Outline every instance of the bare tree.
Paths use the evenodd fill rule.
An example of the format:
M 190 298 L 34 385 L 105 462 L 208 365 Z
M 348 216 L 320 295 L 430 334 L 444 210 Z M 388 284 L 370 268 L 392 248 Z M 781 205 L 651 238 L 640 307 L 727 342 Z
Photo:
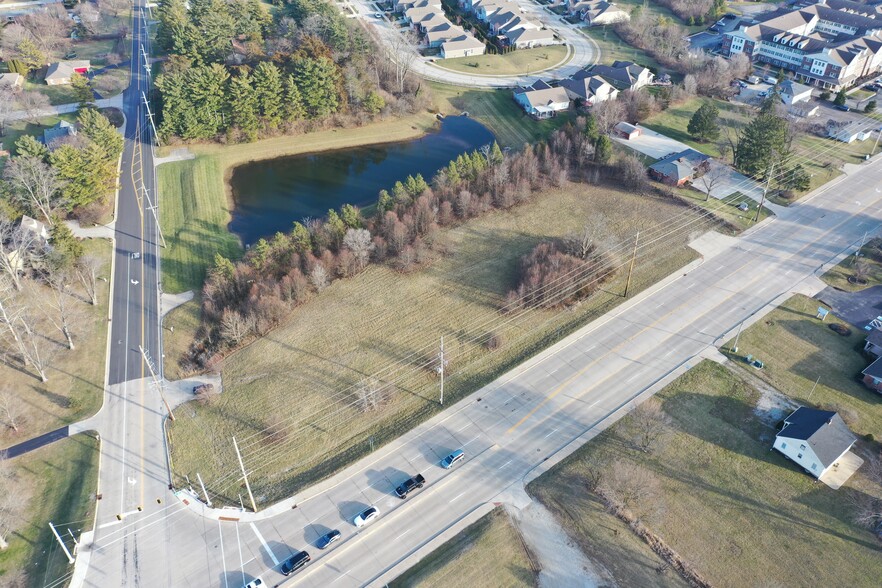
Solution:
M 857 524 L 868 528 L 882 538 L 882 498 L 854 490 L 848 496 L 854 508 L 854 519 Z M 882 453 L 868 458 L 863 469 L 863 474 L 873 486 L 878 487 L 882 486 Z
M 13 288 L 10 280 L 2 279 L 0 282 L 0 326 L 3 330 L 3 333 L 11 337 L 23 363 L 27 368 L 27 357 L 24 351 L 23 342 L 19 332 L 18 319 L 21 309 L 16 306 L 13 296 Z
M 225 307 L 221 320 L 220 333 L 222 338 L 234 346 L 238 344 L 254 331 L 255 323 L 252 317 L 247 317 L 236 311 Z
M 405 88 L 405 82 L 414 62 L 418 57 L 416 47 L 418 40 L 413 31 L 409 31 L 402 33 L 395 31 L 389 47 L 388 57 L 394 68 L 396 83 L 399 95 L 403 93 Z
M 4 175 L 11 183 L 14 197 L 21 205 L 30 210 L 51 226 L 53 222 L 53 213 L 62 203 L 60 192 L 64 185 L 56 170 L 51 166 L 34 156 L 15 157 L 8 162 L 4 171 Z
M 73 278 L 70 272 L 65 269 L 52 269 L 47 278 L 47 282 L 50 287 L 51 293 L 46 309 L 54 311 L 51 314 L 47 313 L 50 320 L 65 338 L 69 350 L 74 350 L 73 332 L 80 322 L 81 314 L 74 298 L 71 294 L 70 289 Z
M 566 252 L 582 259 L 588 259 L 598 248 L 601 241 L 605 241 L 609 236 L 609 230 L 606 217 L 600 214 L 591 216 L 581 230 L 577 233 L 572 234 L 566 237 L 565 242 L 565 246 Z
M 687 74 L 684 78 L 683 83 L 683 89 L 687 97 L 692 97 L 697 94 L 698 84 L 695 76 L 691 74 Z
M 645 188 L 647 184 L 647 175 L 646 168 L 640 160 L 633 154 L 629 154 L 619 157 L 615 164 L 615 168 L 618 174 L 618 178 L 625 187 L 634 192 L 641 193 Z
M 868 276 L 870 272 L 870 266 L 864 259 L 859 259 L 854 262 L 852 270 L 855 281 L 862 283 L 866 281 Z
M 599 134 L 609 134 L 617 123 L 623 120 L 625 113 L 624 106 L 617 101 L 613 100 L 608 100 L 594 106 L 591 111 L 596 121 Z
M 310 274 L 310 281 L 317 291 L 320 292 L 326 288 L 329 284 L 328 274 L 324 266 L 319 263 L 317 263 Z
M 51 5 L 47 10 L 32 12 L 19 18 L 18 22 L 31 33 L 39 48 L 45 53 L 49 54 L 60 51 L 69 45 L 69 33 L 73 27 L 73 23 L 68 16 L 65 10 L 59 5 L 59 10 L 52 10 Z
M 0 138 L 5 134 L 5 127 L 11 113 L 18 107 L 16 97 L 17 91 L 11 87 L 0 87 Z
M 45 94 L 35 91 L 19 92 L 18 100 L 20 108 L 27 113 L 29 121 L 34 122 L 43 116 L 47 109 L 51 106 L 49 98 Z
M 113 16 L 117 16 L 124 10 L 130 9 L 130 3 L 126 0 L 99 0 L 99 7 L 102 12 Z
M 35 245 L 35 238 L 32 232 L 23 229 L 8 218 L 0 216 L 0 271 L 6 274 L 17 292 L 22 289 L 21 276 L 28 264 Z
M 648 470 L 632 462 L 626 461 L 617 461 L 612 466 L 608 474 L 604 476 L 600 486 L 601 491 L 608 501 L 617 506 L 632 509 L 640 508 L 645 509 L 652 498 L 657 495 L 659 488 L 658 479 Z
M 355 229 L 349 228 L 344 236 L 343 244 L 354 254 L 359 271 L 363 271 L 369 261 L 371 253 L 375 247 L 370 232 L 365 229 Z
M 43 383 L 48 381 L 47 371 L 51 363 L 54 343 L 41 334 L 39 324 L 35 317 L 27 313 L 22 313 L 18 318 L 19 331 L 23 343 L 22 348 L 25 355 L 25 363 L 30 366 Z
M 15 433 L 19 433 L 19 428 L 22 423 L 22 406 L 20 397 L 15 394 L 8 386 L 3 386 L 0 390 L 0 410 L 3 416 L 3 423 Z
M 670 418 L 664 411 L 660 403 L 656 398 L 652 397 L 639 404 L 631 414 L 629 420 L 635 446 L 644 452 L 649 453 L 657 446 L 662 438 L 669 430 Z
M 5 455 L 0 455 L 0 551 L 8 549 L 7 536 L 15 527 L 22 510 L 21 496 L 22 492 L 22 485 L 18 482 L 10 464 Z
M 705 190 L 706 194 L 705 202 L 709 200 L 714 189 L 720 187 L 720 184 L 729 174 L 728 170 L 724 166 L 711 164 L 710 169 L 699 178 Z
M 97 287 L 98 275 L 103 267 L 103 261 L 95 255 L 87 254 L 82 256 L 78 259 L 74 269 L 78 278 L 84 289 L 90 302 L 93 306 L 97 304 L 97 295 L 98 289 Z

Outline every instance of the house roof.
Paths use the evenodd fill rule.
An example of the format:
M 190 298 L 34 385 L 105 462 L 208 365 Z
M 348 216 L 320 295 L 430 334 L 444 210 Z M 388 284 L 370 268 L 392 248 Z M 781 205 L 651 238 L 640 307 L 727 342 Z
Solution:
M 442 50 L 445 52 L 449 52 L 457 50 L 474 49 L 478 49 L 484 47 L 484 43 L 468 33 L 462 37 L 461 37 L 442 43 Z
M 605 87 L 608 87 L 608 92 L 616 89 L 600 76 L 595 75 L 578 79 L 567 79 L 560 82 L 560 85 L 583 98 L 586 99 L 596 94 Z
M 882 379 L 882 357 L 873 362 L 862 371 L 862 374 L 872 377 Z
M 786 94 L 792 96 L 797 96 L 813 91 L 810 86 L 798 83 L 791 80 L 784 80 L 778 85 L 780 94 Z
M 648 69 L 635 63 L 626 61 L 615 61 L 612 66 L 602 65 L 596 65 L 587 70 L 583 70 L 577 73 L 574 77 L 586 77 L 592 75 L 599 75 L 614 84 L 618 83 L 624 86 L 631 87 L 636 82 L 640 75 L 648 70 Z
M 877 346 L 882 347 L 882 330 L 874 328 L 866 338 L 866 342 Z
M 45 145 L 49 146 L 52 141 L 69 136 L 76 135 L 76 129 L 75 124 L 62 120 L 55 125 L 43 131 L 43 141 Z
M 540 110 L 547 107 L 551 104 L 562 103 L 569 103 L 569 98 L 564 88 L 560 87 L 550 87 L 545 89 L 530 90 L 517 93 L 523 96 L 532 107 Z
M 506 34 L 509 39 L 513 43 L 553 39 L 554 36 L 552 31 L 544 29 L 517 29 Z
M 0 73 L 0 87 L 16 87 L 23 83 L 23 79 L 21 74 L 12 72 L 14 73 Z
M 464 36 L 466 33 L 463 28 L 452 24 L 452 23 L 447 22 L 434 27 L 426 32 L 426 37 L 429 42 L 452 40 Z
M 50 64 L 47 69 L 45 79 L 53 79 L 57 78 L 64 79 L 68 78 L 74 74 L 77 69 L 90 68 L 90 60 L 72 60 L 70 61 L 63 61 Z
M 23 215 L 20 224 L 21 228 L 43 239 L 47 239 L 49 234 L 46 226 L 44 223 L 26 215 Z
M 693 176 L 696 167 L 709 160 L 710 157 L 696 150 L 690 148 L 670 155 L 661 159 L 648 168 L 653 170 L 665 177 L 672 178 L 678 181 L 689 179 Z
M 615 130 L 629 135 L 634 132 L 641 130 L 636 126 L 632 124 L 622 121 L 617 123 L 614 128 Z
M 826 469 L 831 465 L 852 446 L 856 439 L 855 435 L 851 432 L 837 413 L 805 407 L 800 407 L 784 420 L 785 425 L 776 436 L 806 441 Z

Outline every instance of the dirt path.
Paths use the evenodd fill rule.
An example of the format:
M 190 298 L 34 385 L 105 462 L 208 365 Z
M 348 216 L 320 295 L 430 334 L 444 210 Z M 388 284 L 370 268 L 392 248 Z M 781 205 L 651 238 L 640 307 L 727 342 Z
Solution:
M 599 586 L 616 586 L 613 578 L 606 570 L 591 562 L 560 526 L 549 511 L 536 501 L 521 509 L 506 505 L 531 553 L 541 569 L 539 576 L 539 588 L 571 587 L 576 588 L 595 588 Z

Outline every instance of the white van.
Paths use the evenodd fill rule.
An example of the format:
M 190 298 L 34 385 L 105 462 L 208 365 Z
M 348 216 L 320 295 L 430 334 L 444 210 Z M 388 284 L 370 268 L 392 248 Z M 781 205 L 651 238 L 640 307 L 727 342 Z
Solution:
M 776 77 L 772 76 L 768 76 L 764 78 L 765 82 L 772 85 L 777 85 L 778 81 Z
M 747 78 L 747 82 L 750 84 L 756 84 L 760 83 L 761 80 L 762 79 L 755 75 L 752 75 Z

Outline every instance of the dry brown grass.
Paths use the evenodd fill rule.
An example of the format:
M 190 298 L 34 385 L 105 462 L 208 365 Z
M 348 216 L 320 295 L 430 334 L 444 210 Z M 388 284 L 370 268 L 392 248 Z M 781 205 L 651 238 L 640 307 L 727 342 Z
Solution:
M 409 429 L 439 410 L 437 376 L 431 365 L 442 334 L 449 362 L 444 401 L 453 403 L 623 300 L 624 276 L 620 274 L 586 302 L 565 310 L 532 311 L 515 320 L 499 311 L 504 295 L 515 284 L 519 258 L 542 240 L 578 231 L 590 215 L 603 215 L 617 240 L 631 238 L 636 227 L 646 230 L 684 212 L 682 204 L 639 197 L 616 190 L 573 184 L 545 193 L 533 203 L 507 212 L 494 212 L 443 234 L 450 254 L 427 268 L 405 275 L 375 265 L 356 278 L 337 281 L 310 302 L 292 312 L 286 324 L 227 359 L 223 369 L 224 393 L 212 406 L 184 406 L 169 433 L 176 476 L 201 474 L 213 492 L 234 499 L 236 483 L 224 476 L 237 466 L 230 438 L 235 435 L 240 442 L 258 500 L 266 504 L 330 474 Z M 685 237 L 638 263 L 632 287 L 636 292 L 685 264 L 696 255 L 685 246 Z M 395 379 L 399 390 L 390 406 L 365 414 L 358 409 L 354 386 L 366 376 L 388 367 L 382 378 Z M 265 428 L 280 425 L 271 418 L 283 413 L 288 432 L 283 443 L 268 443 Z M 505 343 L 491 353 L 485 343 L 494 334 Z

